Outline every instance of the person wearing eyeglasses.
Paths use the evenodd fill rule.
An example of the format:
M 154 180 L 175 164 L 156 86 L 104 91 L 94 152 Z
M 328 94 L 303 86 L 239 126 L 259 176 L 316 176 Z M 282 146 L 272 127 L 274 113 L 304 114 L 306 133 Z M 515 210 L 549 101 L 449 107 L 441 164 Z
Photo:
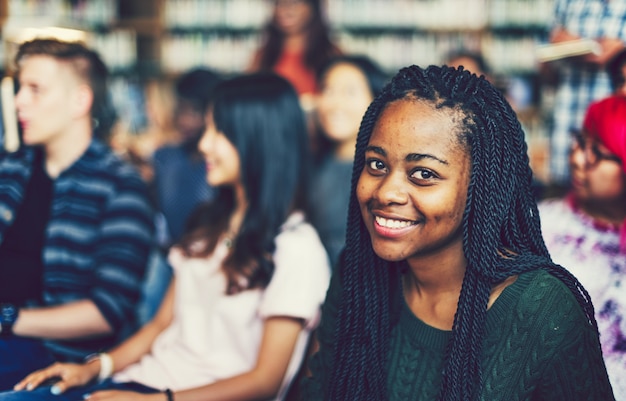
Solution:
M 612 96 L 591 104 L 586 113 L 582 132 L 575 136 L 569 158 L 571 178 L 569 193 L 563 199 L 547 199 L 538 204 L 544 240 L 554 262 L 566 267 L 580 281 L 590 294 L 594 307 L 607 370 L 617 400 L 626 400 L 626 288 L 626 204 L 626 96 Z

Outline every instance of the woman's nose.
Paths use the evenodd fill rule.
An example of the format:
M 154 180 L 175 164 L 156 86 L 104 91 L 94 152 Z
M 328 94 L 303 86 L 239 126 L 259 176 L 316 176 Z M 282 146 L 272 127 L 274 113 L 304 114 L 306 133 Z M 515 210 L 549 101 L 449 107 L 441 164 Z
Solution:
M 408 200 L 408 195 L 406 187 L 408 183 L 404 174 L 398 172 L 389 174 L 382 179 L 375 195 L 379 202 L 386 205 L 393 204 L 405 204 Z
M 578 147 L 574 147 L 570 154 L 570 162 L 572 169 L 585 169 L 587 164 L 585 152 L 583 148 Z

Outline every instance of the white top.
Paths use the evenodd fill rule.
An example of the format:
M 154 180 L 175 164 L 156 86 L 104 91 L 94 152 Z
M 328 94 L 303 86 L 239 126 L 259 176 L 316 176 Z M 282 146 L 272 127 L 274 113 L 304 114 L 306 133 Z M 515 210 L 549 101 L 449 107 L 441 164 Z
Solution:
M 320 307 L 324 299 L 329 281 L 330 268 L 326 252 L 314 228 L 304 221 L 303 213 L 296 212 L 289 217 L 276 239 L 276 249 L 274 255 L 275 270 L 269 285 L 264 289 L 251 289 L 232 295 L 225 294 L 227 279 L 220 267 L 229 249 L 220 242 L 211 256 L 207 258 L 185 258 L 179 249 L 171 249 L 169 259 L 176 276 L 176 289 L 173 321 L 170 326 L 157 337 L 150 352 L 139 361 L 115 375 L 114 380 L 120 382 L 134 381 L 161 390 L 168 388 L 175 391 L 198 387 L 250 371 L 256 364 L 265 319 L 274 316 L 287 316 L 306 320 L 305 328 L 301 333 L 286 376 L 285 385 L 296 372 L 303 357 L 310 332 L 318 324 Z

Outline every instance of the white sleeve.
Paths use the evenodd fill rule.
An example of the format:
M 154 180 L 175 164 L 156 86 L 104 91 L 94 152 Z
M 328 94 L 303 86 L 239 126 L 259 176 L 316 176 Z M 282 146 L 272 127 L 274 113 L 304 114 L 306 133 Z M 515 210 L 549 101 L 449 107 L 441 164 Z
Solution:
M 325 297 L 330 277 L 330 266 L 327 254 L 314 228 L 309 223 L 302 223 L 293 228 L 284 231 L 276 238 L 276 250 L 274 254 L 275 272 L 264 294 L 259 311 L 262 318 L 266 318 L 274 316 L 285 316 L 305 319 L 307 323 L 315 324 L 319 309 Z

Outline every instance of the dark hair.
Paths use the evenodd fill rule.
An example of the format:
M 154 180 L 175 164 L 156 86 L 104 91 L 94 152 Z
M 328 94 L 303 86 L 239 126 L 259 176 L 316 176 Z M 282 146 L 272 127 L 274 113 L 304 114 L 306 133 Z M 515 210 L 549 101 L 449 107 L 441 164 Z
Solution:
M 323 62 L 333 55 L 338 54 L 339 50 L 333 43 L 330 38 L 328 25 L 323 18 L 321 0 L 301 0 L 307 2 L 312 7 L 312 14 L 307 31 L 307 38 L 304 59 L 305 64 L 315 72 Z M 285 34 L 277 27 L 273 17 L 265 28 L 265 41 L 261 50 L 260 69 L 265 70 L 271 70 L 278 60 L 283 49 Z
M 221 80 L 221 76 L 216 72 L 206 68 L 194 68 L 184 73 L 178 77 L 175 83 L 175 92 L 177 97 L 188 101 L 203 112 L 205 112 L 211 100 L 212 94 L 215 87 Z
M 560 279 L 569 287 L 582 307 L 591 325 L 596 326 L 592 304 L 586 291 L 574 277 L 563 268 L 552 263 L 541 234 L 537 207 L 531 188 L 532 180 L 524 134 L 515 113 L 499 91 L 485 80 L 461 68 L 431 66 L 425 69 L 413 66 L 401 69 L 369 107 L 361 124 L 354 163 L 345 252 L 338 271 L 343 283 L 343 291 L 337 317 L 332 379 L 326 400 L 387 400 L 386 378 L 389 338 L 394 319 L 390 286 L 398 282 L 404 262 L 387 262 L 374 253 L 361 214 L 355 191 L 360 174 L 364 166 L 364 153 L 377 119 L 388 103 L 401 99 L 423 99 L 439 109 L 449 109 L 463 116 L 459 142 L 467 148 L 471 158 L 471 174 L 463 220 L 463 249 L 468 262 L 445 360 L 439 400 L 477 400 L 481 387 L 481 353 L 487 304 L 492 286 L 513 275 L 536 269 L 544 269 Z
M 69 63 L 77 74 L 89 85 L 93 94 L 93 101 L 91 109 L 91 116 L 94 120 L 94 135 L 103 138 L 108 135 L 117 118 L 117 114 L 115 110 L 107 88 L 108 70 L 98 53 L 88 48 L 82 42 L 66 42 L 51 38 L 42 38 L 25 42 L 20 45 L 15 58 L 15 62 L 19 70 L 21 61 L 26 57 L 32 55 L 46 55 Z
M 607 73 L 608 73 L 613 91 L 617 90 L 626 83 L 626 78 L 622 70 L 626 64 L 626 48 L 616 55 L 607 63 L 606 68 Z
M 384 87 L 388 83 L 390 76 L 382 68 L 369 57 L 364 55 L 353 54 L 351 55 L 341 55 L 335 56 L 326 61 L 317 71 L 317 79 L 320 83 L 328 72 L 328 71 L 338 64 L 348 64 L 352 65 L 361 71 L 365 76 L 370 90 L 374 98 L 377 97 Z
M 273 73 L 256 73 L 232 78 L 221 83 L 215 89 L 212 111 L 217 130 L 223 133 L 237 150 L 241 164 L 241 178 L 248 203 L 248 207 L 241 227 L 234 241 L 232 250 L 223 265 L 229 280 L 228 293 L 235 293 L 249 288 L 264 287 L 270 282 L 274 269 L 272 255 L 275 249 L 274 240 L 281 226 L 294 208 L 304 208 L 302 191 L 307 185 L 309 162 L 308 138 L 304 115 L 295 90 L 285 79 Z M 215 201 L 198 209 L 192 216 L 181 244 L 188 250 L 197 239 L 207 239 L 207 245 L 200 253 L 206 255 L 213 250 L 219 236 L 225 232 L 231 214 L 235 208 L 235 197 L 230 187 L 220 187 Z

